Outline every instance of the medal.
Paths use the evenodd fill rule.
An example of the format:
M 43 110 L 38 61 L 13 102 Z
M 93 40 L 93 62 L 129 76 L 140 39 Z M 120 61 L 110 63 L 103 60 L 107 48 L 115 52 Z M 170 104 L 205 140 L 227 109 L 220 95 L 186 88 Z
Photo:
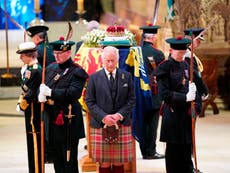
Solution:
M 124 74 L 122 72 L 122 78 L 124 81 Z
M 65 70 L 63 74 L 64 75 L 68 72 L 69 68 L 65 69 Z
M 57 74 L 54 78 L 55 82 L 56 81 L 60 78 L 60 74 Z
M 185 85 L 186 83 L 186 79 L 184 77 L 182 80 L 182 85 Z
M 30 79 L 31 75 L 31 71 L 30 70 L 26 70 L 25 73 L 25 78 Z

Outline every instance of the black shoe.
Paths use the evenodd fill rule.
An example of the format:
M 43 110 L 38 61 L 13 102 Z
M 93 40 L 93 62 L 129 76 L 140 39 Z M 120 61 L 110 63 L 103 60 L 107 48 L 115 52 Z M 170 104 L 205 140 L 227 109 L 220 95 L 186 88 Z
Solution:
M 197 173 L 203 173 L 198 169 L 197 169 Z M 194 167 L 193 169 L 193 173 L 196 173 L 196 171 Z
M 156 152 L 154 155 L 151 155 L 143 156 L 143 159 L 149 160 L 152 159 L 161 159 L 165 157 L 165 156 Z

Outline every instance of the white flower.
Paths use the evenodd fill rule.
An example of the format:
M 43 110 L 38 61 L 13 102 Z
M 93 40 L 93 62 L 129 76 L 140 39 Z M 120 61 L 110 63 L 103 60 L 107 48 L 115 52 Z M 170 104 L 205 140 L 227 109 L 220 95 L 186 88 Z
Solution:
M 100 42 L 103 41 L 106 36 L 106 31 L 99 29 L 95 29 L 91 31 L 86 33 L 85 35 L 81 37 L 81 39 L 87 48 L 88 47 L 98 47 Z M 124 37 L 126 37 L 130 42 L 130 43 L 132 46 L 137 45 L 136 38 L 134 34 L 129 31 L 125 29 L 125 30 L 124 34 L 125 33 Z
M 95 29 L 91 31 L 86 33 L 86 35 L 82 36 L 81 39 L 86 46 L 89 47 L 98 47 L 99 42 L 103 40 L 106 35 L 104 30 L 99 29 Z

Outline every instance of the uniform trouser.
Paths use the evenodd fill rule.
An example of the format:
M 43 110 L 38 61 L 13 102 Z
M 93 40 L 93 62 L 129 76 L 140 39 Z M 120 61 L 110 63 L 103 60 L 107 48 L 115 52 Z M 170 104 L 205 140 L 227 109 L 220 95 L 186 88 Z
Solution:
M 54 125 L 51 130 L 52 143 L 54 148 L 53 159 L 55 173 L 77 173 L 79 172 L 78 167 L 78 147 L 79 139 L 77 139 L 71 138 L 70 147 L 70 159 L 68 163 L 67 160 L 67 140 L 64 128 L 66 127 L 64 126 L 62 126 L 62 127 Z
M 38 132 L 36 133 L 32 133 L 31 118 L 31 112 L 28 108 L 25 112 L 25 117 L 26 135 L 27 147 L 28 163 L 29 173 L 35 173 L 35 170 L 36 168 L 40 170 L 38 171 L 41 172 L 41 148 L 40 133 L 38 133 L 40 130 L 40 119 L 38 119 L 35 117 L 34 118 L 33 124 L 35 128 L 35 132 Z M 37 136 L 35 137 L 37 141 L 37 145 L 34 144 L 36 144 L 34 140 L 33 135 Z M 35 164 L 35 157 L 38 159 L 38 165 Z M 36 149 L 37 151 L 38 156 L 35 156 L 34 152 Z M 41 116 L 34 113 L 34 117 L 35 115 L 37 116 Z M 34 109 L 36 109 L 35 107 Z
M 166 146 L 165 160 L 166 162 L 166 172 L 169 173 L 192 173 L 191 162 L 191 144 L 180 144 L 168 143 L 167 141 Z
M 145 112 L 144 119 L 144 138 L 143 142 L 140 142 L 140 149 L 143 157 L 144 156 L 152 156 L 155 154 L 156 150 L 156 146 L 157 132 L 159 117 L 159 109 L 155 109 L 150 111 L 146 113 Z

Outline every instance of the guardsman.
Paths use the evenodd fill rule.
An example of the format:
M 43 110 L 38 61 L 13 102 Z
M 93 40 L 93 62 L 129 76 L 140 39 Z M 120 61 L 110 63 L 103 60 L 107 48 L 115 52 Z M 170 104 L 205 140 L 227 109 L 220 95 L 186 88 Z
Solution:
M 200 78 L 196 79 L 198 80 L 197 84 L 197 88 L 200 95 L 203 101 L 207 99 L 208 97 L 208 90 L 207 86 L 203 80 L 202 77 L 201 73 L 203 72 L 203 66 L 201 61 L 193 52 L 193 59 L 194 65 L 193 63 L 194 70 L 198 75 Z M 193 50 L 194 50 L 199 47 L 199 45 L 202 43 L 200 42 L 205 40 L 202 33 L 203 33 L 204 29 L 205 28 L 189 28 L 185 30 L 184 29 L 185 37 L 186 38 L 192 40 L 193 40 Z M 185 56 L 185 60 L 189 63 L 190 63 L 191 53 L 191 45 L 190 45 L 187 50 Z M 192 33 L 194 35 L 189 35 Z
M 54 54 L 56 59 L 56 63 L 50 65 L 46 68 L 45 83 L 40 85 L 39 100 L 41 102 L 45 102 L 45 116 L 49 116 L 49 137 L 50 143 L 54 150 L 53 157 L 54 168 L 56 173 L 65 173 L 69 172 L 74 173 L 78 173 L 78 147 L 79 139 L 84 138 L 85 136 L 83 119 L 81 106 L 78 100 L 81 96 L 83 88 L 88 77 L 88 74 L 78 65 L 74 63 L 71 57 L 71 48 L 75 43 L 72 41 L 67 41 L 61 36 L 60 39 L 49 44 L 53 46 Z M 47 132 L 45 128 L 45 135 Z M 45 122 L 46 125 L 48 122 Z
M 196 56 L 194 52 L 193 53 L 193 61 L 194 73 L 196 73 L 198 77 L 195 79 L 197 80 L 196 83 L 198 92 L 202 101 L 203 101 L 207 100 L 209 95 L 208 92 L 208 88 L 202 78 L 203 66 L 201 60 Z M 204 28 L 189 28 L 184 30 L 185 38 L 190 39 L 188 40 L 193 40 L 193 51 L 200 46 L 201 42 L 205 40 L 203 36 Z M 186 63 L 190 63 L 191 57 L 191 52 L 192 44 L 190 44 L 190 45 L 186 51 L 185 58 L 185 60 L 188 62 Z M 191 162 L 191 167 L 195 167 L 193 165 L 192 159 Z M 199 169 L 197 173 L 201 173 Z
M 37 58 L 41 66 L 43 66 L 44 47 L 46 44 L 46 66 L 54 62 L 55 62 L 55 58 L 53 52 L 54 51 L 50 48 L 48 40 L 47 31 L 50 29 L 47 26 L 43 25 L 33 25 L 33 24 L 27 28 L 26 31 L 27 35 L 31 37 L 32 41 L 36 44 L 37 48 L 38 56 Z
M 159 159 L 164 158 L 164 155 L 160 154 L 156 151 L 156 146 L 157 132 L 159 117 L 159 111 L 161 104 L 161 99 L 158 90 L 157 82 L 156 77 L 156 68 L 160 62 L 162 62 L 165 58 L 165 57 L 162 51 L 156 48 L 155 49 L 155 45 L 157 40 L 157 32 L 160 27 L 161 26 L 153 25 L 149 24 L 148 26 L 143 26 L 139 28 L 143 30 L 143 40 L 142 51 L 144 62 L 147 68 L 147 72 L 150 83 L 150 87 L 152 92 L 152 108 L 151 110 L 147 112 L 143 112 L 144 124 L 144 136 L 143 141 L 139 141 L 141 153 L 143 157 L 143 159 Z
M 196 84 L 197 73 L 194 73 L 193 81 L 190 83 L 190 65 L 184 60 L 184 56 L 186 52 L 187 47 L 191 42 L 191 40 L 179 36 L 176 38 L 170 38 L 165 41 L 170 44 L 170 54 L 169 59 L 165 61 L 158 66 L 157 73 L 157 78 L 159 86 L 159 92 L 161 96 L 164 103 L 162 110 L 162 120 L 160 137 L 160 141 L 166 142 L 166 150 L 165 154 L 166 172 L 169 173 L 193 173 L 193 169 L 191 166 L 192 144 L 192 127 L 191 104 L 192 100 L 195 104 L 195 112 L 197 116 L 201 110 L 201 101 L 200 96 L 197 91 Z
M 27 35 L 31 37 L 32 41 L 36 44 L 37 48 L 38 56 L 37 58 L 40 65 L 43 67 L 44 52 L 44 48 L 46 48 L 46 62 L 45 66 L 47 66 L 52 63 L 55 62 L 55 59 L 52 48 L 50 46 L 48 40 L 47 30 L 48 32 L 49 28 L 46 26 L 41 24 L 41 25 L 31 23 L 29 27 L 26 30 Z M 52 150 L 49 146 L 49 143 L 46 137 L 45 144 L 45 163 L 48 163 L 53 162 L 52 155 L 53 151 Z M 47 119 L 49 118 L 47 117 L 46 117 Z
M 19 98 L 17 106 L 17 111 L 23 111 L 25 116 L 26 136 L 27 142 L 28 164 L 29 169 L 29 173 L 37 173 L 41 172 L 41 157 L 40 152 L 41 154 L 40 147 L 40 133 L 39 135 L 40 127 L 40 104 L 38 101 L 37 96 L 39 88 L 41 82 L 41 78 L 42 68 L 38 62 L 37 57 L 36 45 L 32 42 L 26 42 L 19 44 L 18 49 L 16 53 L 20 54 L 20 58 L 27 67 L 23 70 L 21 87 L 23 91 Z

